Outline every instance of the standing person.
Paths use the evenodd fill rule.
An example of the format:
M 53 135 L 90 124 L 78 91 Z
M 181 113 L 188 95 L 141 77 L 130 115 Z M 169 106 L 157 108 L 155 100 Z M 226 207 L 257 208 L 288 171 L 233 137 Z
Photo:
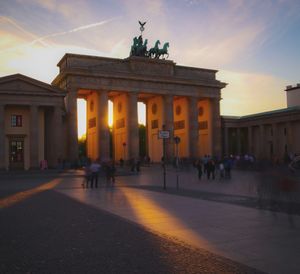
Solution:
M 204 167 L 206 169 L 207 179 L 210 180 L 210 176 L 212 171 L 211 161 L 208 161 L 206 165 L 206 168 Z
M 140 172 L 140 168 L 141 162 L 140 160 L 137 160 L 136 165 L 136 171 L 139 173 Z
M 82 187 L 84 188 L 88 188 L 89 183 L 91 180 L 91 172 L 89 164 L 87 163 L 85 167 L 84 168 L 84 181 L 82 183 Z
M 219 164 L 219 165 L 220 179 L 219 177 L 220 180 L 224 178 L 224 165 L 222 159 Z
M 209 162 L 210 162 L 210 167 L 213 181 L 215 178 L 215 161 L 211 159 Z
M 204 173 L 207 173 L 208 161 L 208 156 L 206 155 L 205 154 L 203 159 L 204 169 Z
M 91 164 L 90 168 L 91 172 L 91 188 L 93 188 L 93 185 L 95 181 L 95 186 L 97 189 L 98 185 L 98 177 L 99 171 L 101 166 L 100 165 L 97 161 L 95 161 Z
M 201 180 L 203 172 L 202 171 L 202 165 L 201 160 L 198 160 L 196 164 L 196 167 L 198 171 L 198 179 Z
M 110 169 L 111 177 L 110 175 L 112 184 L 116 183 L 115 182 L 115 175 L 116 171 L 115 162 L 113 161 L 112 160 Z

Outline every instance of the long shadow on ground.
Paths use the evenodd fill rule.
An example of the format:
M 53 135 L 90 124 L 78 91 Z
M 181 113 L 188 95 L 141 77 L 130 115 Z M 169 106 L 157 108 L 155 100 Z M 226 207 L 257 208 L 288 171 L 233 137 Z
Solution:
M 175 273 L 262 273 L 256 270 L 224 258 L 199 249 L 195 249 L 166 238 L 163 238 L 145 230 L 139 226 L 118 217 L 82 204 L 54 191 L 50 190 L 39 194 L 11 207 L 1 210 L 0 243 L 0 254 L 1 258 L 0 273 Z

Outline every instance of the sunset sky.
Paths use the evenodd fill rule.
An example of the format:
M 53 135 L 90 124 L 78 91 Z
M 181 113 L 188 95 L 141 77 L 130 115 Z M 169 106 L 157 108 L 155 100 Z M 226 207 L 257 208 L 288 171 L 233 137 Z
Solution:
M 76 53 L 121 58 L 127 58 L 133 37 L 139 34 L 138 20 L 147 21 L 143 36 L 148 39 L 150 48 L 158 38 L 163 43 L 167 41 L 171 44 L 169 50 L 171 60 L 178 64 L 219 70 L 217 78 L 229 84 L 222 92 L 221 113 L 225 115 L 241 115 L 287 107 L 284 90 L 286 85 L 300 83 L 300 0 L 153 0 L 149 1 L 127 0 L 88 0 L 84 1 L 74 0 L 0 0 L 0 76 L 19 73 L 50 83 L 58 73 L 56 65 L 65 53 Z

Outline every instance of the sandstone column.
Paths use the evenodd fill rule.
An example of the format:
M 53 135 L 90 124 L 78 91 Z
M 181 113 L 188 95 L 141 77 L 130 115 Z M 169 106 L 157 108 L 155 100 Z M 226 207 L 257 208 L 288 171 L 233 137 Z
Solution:
M 3 169 L 5 169 L 5 121 L 5 106 L 1 104 L 0 105 L 0 170 Z
M 68 134 L 68 140 L 67 144 L 68 148 L 68 159 L 71 163 L 75 164 L 74 163 L 78 158 L 78 133 L 77 126 L 78 128 L 77 121 L 77 89 L 73 88 L 68 90 L 68 93 L 66 99 L 67 114 L 68 116 L 67 120 Z
M 277 125 L 278 124 L 274 123 L 272 125 L 272 130 L 273 136 L 272 136 L 273 152 L 273 156 L 275 160 L 278 159 L 279 159 L 279 152 L 278 135 L 278 130 Z
M 197 106 L 198 100 L 196 97 L 189 97 L 189 137 L 190 153 L 189 157 L 194 159 L 198 157 L 198 141 L 199 135 L 198 116 L 198 110 Z
M 286 123 L 286 130 L 287 134 L 286 138 L 287 150 L 288 153 L 294 153 L 293 149 L 295 149 L 292 146 L 293 143 L 292 128 L 291 122 L 290 121 Z
M 63 140 L 62 142 L 63 136 L 63 129 L 62 114 L 63 116 L 62 107 L 60 106 L 56 106 L 53 108 L 52 127 L 52 131 L 53 131 L 52 135 L 53 139 L 50 144 L 53 145 L 53 151 L 54 149 L 53 157 L 51 165 L 55 167 L 58 163 L 58 159 L 62 160 L 64 154 L 63 151 Z
M 39 154 L 39 131 L 38 106 L 34 105 L 31 105 L 30 108 L 30 168 L 33 169 L 39 168 L 39 158 L 38 160 Z
M 211 127 L 212 141 L 212 152 L 213 156 L 221 156 L 221 125 L 220 110 L 220 106 L 219 102 L 220 98 L 212 98 L 211 100 L 210 98 L 211 118 Z
M 128 129 L 127 127 L 128 133 L 128 137 L 129 145 L 128 143 L 129 155 L 129 159 L 132 158 L 138 159 L 139 155 L 139 139 L 138 122 L 137 101 L 137 94 L 135 93 L 129 93 L 128 96 L 128 106 L 127 113 Z
M 248 153 L 251 154 L 253 153 L 253 147 L 252 149 L 253 144 L 252 135 L 252 126 L 248 126 Z
M 260 135 L 259 142 L 259 157 L 260 159 L 264 159 L 265 157 L 265 143 L 264 139 L 265 141 L 264 130 L 264 125 L 259 125 L 260 134 L 258 135 Z
M 237 154 L 240 155 L 241 155 L 241 128 L 238 127 L 236 130 L 237 130 Z
M 165 130 L 168 130 L 170 133 L 170 139 L 165 140 L 166 146 L 166 160 L 169 161 L 173 159 L 174 155 L 173 143 L 174 127 L 174 123 L 173 104 L 173 95 L 165 95 L 164 98 L 164 120 Z
M 225 156 L 228 156 L 229 154 L 229 144 L 228 135 L 229 127 L 228 129 L 225 125 L 224 130 L 224 146 L 225 146 L 224 150 Z
M 109 159 L 110 157 L 109 149 L 110 147 L 109 133 L 108 118 L 108 92 L 105 90 L 100 90 L 102 91 L 98 91 L 98 106 L 97 111 L 98 109 L 97 118 L 98 142 L 98 146 L 99 150 L 98 154 L 100 159 L 105 161 Z

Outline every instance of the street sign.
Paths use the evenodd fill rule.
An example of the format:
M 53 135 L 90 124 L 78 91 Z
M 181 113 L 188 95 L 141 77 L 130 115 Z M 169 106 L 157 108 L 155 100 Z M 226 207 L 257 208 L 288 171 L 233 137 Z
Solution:
M 167 130 L 159 130 L 158 133 L 158 138 L 161 139 L 166 139 L 170 138 L 170 132 Z

